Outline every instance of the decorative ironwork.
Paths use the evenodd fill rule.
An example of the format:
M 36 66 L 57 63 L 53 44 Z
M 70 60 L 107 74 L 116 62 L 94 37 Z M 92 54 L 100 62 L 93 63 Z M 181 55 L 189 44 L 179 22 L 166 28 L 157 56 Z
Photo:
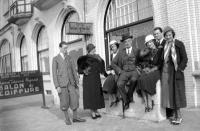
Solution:
M 8 18 L 8 22 L 17 24 L 18 25 L 26 23 L 29 19 L 31 17 L 32 17 L 33 12 L 33 8 L 32 4 L 30 0 L 17 0 L 15 1 L 10 5 L 9 14 L 10 17 Z

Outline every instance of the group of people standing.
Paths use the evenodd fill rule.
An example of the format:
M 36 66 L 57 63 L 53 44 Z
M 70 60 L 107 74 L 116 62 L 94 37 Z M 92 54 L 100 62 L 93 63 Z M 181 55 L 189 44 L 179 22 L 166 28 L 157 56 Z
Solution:
M 151 97 L 156 94 L 156 84 L 158 80 L 161 80 L 161 103 L 163 108 L 166 108 L 167 116 L 172 124 L 181 124 L 182 118 L 180 111 L 180 108 L 186 107 L 185 85 L 183 72 L 186 66 L 188 60 L 184 44 L 175 38 L 175 32 L 171 27 L 167 26 L 164 31 L 159 27 L 154 28 L 153 35 L 147 35 L 145 39 L 145 49 L 135 49 L 132 44 L 132 36 L 123 36 L 120 43 L 114 40 L 110 41 L 111 55 L 111 63 L 110 67 L 112 70 L 110 74 L 106 73 L 104 60 L 100 56 L 96 54 L 95 46 L 92 44 L 87 44 L 87 55 L 82 56 L 77 60 L 78 72 L 79 74 L 83 74 L 83 103 L 84 109 L 90 109 L 92 119 L 100 118 L 101 116 L 97 110 L 105 107 L 103 92 L 111 94 L 115 97 L 115 101 L 111 102 L 111 107 L 115 102 L 115 104 L 121 99 L 123 102 L 123 110 L 128 109 L 131 102 L 134 102 L 133 97 L 133 92 L 136 90 L 145 101 L 145 112 L 149 112 L 153 109 L 154 103 Z M 78 75 L 72 60 L 66 51 L 68 46 L 65 42 L 61 42 L 59 46 L 60 48 L 60 52 L 53 60 L 52 70 L 54 83 L 60 98 L 60 107 L 63 111 L 65 115 L 67 125 L 72 124 L 68 114 L 68 108 L 70 107 L 73 111 L 73 122 L 84 122 L 85 120 L 78 117 L 77 113 L 78 103 Z M 102 87 L 100 74 L 107 78 Z

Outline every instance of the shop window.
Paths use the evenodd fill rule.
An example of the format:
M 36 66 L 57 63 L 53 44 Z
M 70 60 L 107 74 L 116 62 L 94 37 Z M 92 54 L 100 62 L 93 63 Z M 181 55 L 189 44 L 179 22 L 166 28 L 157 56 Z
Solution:
M 28 56 L 27 45 L 25 39 L 25 37 L 23 37 L 21 41 L 20 52 L 21 57 L 20 55 L 21 59 L 21 70 L 24 71 L 28 71 Z
M 0 73 L 5 73 L 12 72 L 11 60 L 11 56 L 10 45 L 8 41 L 6 40 L 4 40 L 0 47 Z
M 152 17 L 153 13 L 152 8 L 152 1 L 150 0 L 111 0 L 110 7 L 109 5 L 106 19 L 107 22 L 106 25 L 106 30 L 112 29 L 117 27 L 121 26 L 134 22 L 150 17 Z
M 38 67 L 41 72 L 45 74 L 49 74 L 50 72 L 49 57 L 49 42 L 46 29 L 44 28 L 46 27 L 41 27 L 41 28 L 38 35 L 37 43 L 37 47 L 38 59 L 39 67 Z
M 110 49 L 108 44 L 111 40 L 115 40 L 119 42 L 120 44 L 120 48 L 124 48 L 124 43 L 121 42 L 122 36 L 124 35 L 128 35 L 133 36 L 132 47 L 140 49 L 144 48 L 144 40 L 146 35 L 151 33 L 153 28 L 153 15 L 152 4 L 152 0 L 110 0 L 110 2 L 108 6 L 106 11 L 104 24 L 105 38 L 105 42 L 106 64 L 107 68 L 111 63 L 110 58 L 111 54 L 110 53 Z

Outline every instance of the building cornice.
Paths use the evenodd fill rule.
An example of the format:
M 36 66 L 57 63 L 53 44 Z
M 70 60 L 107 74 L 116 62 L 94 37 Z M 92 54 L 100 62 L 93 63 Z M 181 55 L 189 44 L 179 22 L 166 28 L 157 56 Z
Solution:
M 8 23 L 0 29 L 0 36 L 1 36 L 10 29 L 12 28 L 11 23 Z

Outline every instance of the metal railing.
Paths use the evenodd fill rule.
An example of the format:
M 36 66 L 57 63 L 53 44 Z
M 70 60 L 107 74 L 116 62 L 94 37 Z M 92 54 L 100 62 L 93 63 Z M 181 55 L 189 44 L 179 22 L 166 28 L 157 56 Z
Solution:
M 13 3 L 10 7 L 9 13 L 10 11 L 10 17 L 15 15 L 26 14 L 32 14 L 33 12 L 33 7 L 31 2 L 27 3 L 26 4 L 26 0 L 17 0 L 14 2 Z

